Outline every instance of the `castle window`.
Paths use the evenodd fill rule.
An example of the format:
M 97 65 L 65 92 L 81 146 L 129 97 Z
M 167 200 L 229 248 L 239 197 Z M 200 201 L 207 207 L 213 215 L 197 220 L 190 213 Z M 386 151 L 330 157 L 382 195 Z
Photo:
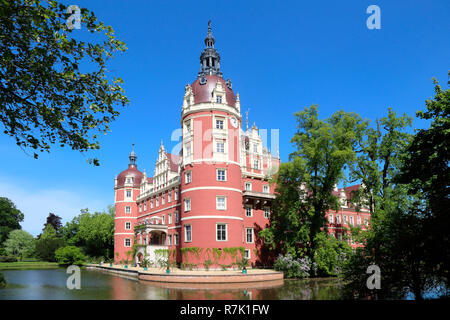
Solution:
M 185 122 L 186 131 L 189 132 L 191 131 L 191 125 L 190 120 L 189 120 Z
M 271 218 L 270 217 L 270 208 L 266 207 L 264 209 L 264 217 L 267 219 Z
M 161 197 L 161 201 L 163 206 L 165 203 L 165 194 L 162 194 Z
M 216 129 L 224 129 L 224 120 L 222 119 L 216 119 Z
M 253 165 L 253 169 L 259 169 L 259 163 L 258 159 L 254 159 Z
M 126 191 L 126 196 L 127 198 L 131 198 L 132 196 L 132 190 L 128 189 Z
M 341 224 L 341 216 L 340 215 L 336 215 L 336 224 Z
M 218 103 L 222 103 L 222 96 L 220 95 L 219 94 L 216 98 L 216 102 Z
M 224 169 L 217 169 L 217 181 L 226 181 L 226 170 Z
M 226 210 L 226 197 L 222 196 L 218 196 L 217 198 L 216 196 L 216 209 L 219 210 Z
M 246 206 L 245 209 L 246 213 L 246 217 L 252 217 L 252 207 L 248 206 Z
M 159 205 L 159 197 L 156 197 L 156 207 L 160 206 Z
M 248 182 L 246 182 L 245 185 L 245 190 L 247 191 L 251 191 L 252 189 L 252 184 Z
M 192 173 L 191 171 L 187 171 L 185 174 L 185 184 L 191 183 L 192 181 Z
M 131 239 L 127 238 L 125 239 L 124 240 L 124 246 L 127 247 L 131 247 Z
M 329 214 L 328 219 L 329 217 L 329 223 L 332 224 L 334 223 L 334 218 L 333 214 Z
M 162 215 L 162 224 L 165 224 L 165 215 Z
M 184 208 L 185 210 L 183 211 L 187 212 L 191 210 L 191 202 L 190 198 L 188 198 L 184 200 Z
M 175 223 L 178 223 L 179 221 L 179 213 L 177 210 L 175 213 Z
M 129 213 L 127 214 L 131 213 L 131 207 L 130 206 L 126 206 L 125 209 L 125 213 Z
M 244 254 L 244 258 L 246 259 L 250 259 L 250 250 L 249 249 L 245 249 Z
M 190 225 L 185 225 L 185 242 L 191 242 L 192 240 L 192 226 Z
M 219 241 L 227 241 L 227 225 L 225 224 L 217 224 L 216 227 L 216 240 Z
M 147 201 L 145 201 L 144 204 L 144 211 L 148 210 L 147 209 Z
M 185 147 L 186 152 L 186 156 L 190 156 L 191 154 L 191 148 L 190 144 L 186 144 Z
M 142 211 L 142 203 L 140 203 L 139 206 L 139 213 L 143 212 Z
M 357 216 L 357 224 L 358 226 L 361 225 L 361 217 L 359 216 Z
M 249 243 L 253 243 L 253 228 L 246 228 L 246 242 Z
M 175 201 L 179 200 L 178 199 L 178 191 L 176 188 L 174 192 Z
M 170 203 L 172 198 L 172 192 L 170 189 L 168 192 L 168 203 Z
M 125 222 L 125 229 L 127 230 L 131 230 L 131 222 Z
M 218 142 L 217 140 L 216 147 L 216 151 L 219 153 L 224 153 L 225 147 L 225 142 L 223 140 L 219 140 Z
M 354 217 L 352 216 L 350 216 L 350 225 L 352 225 L 353 227 L 354 223 Z
M 344 224 L 348 224 L 348 216 L 346 215 L 344 215 Z
M 254 153 L 257 153 L 258 151 L 258 145 L 257 144 L 253 144 Z
M 168 216 L 168 223 L 171 224 L 172 224 L 172 213 L 169 213 Z
M 263 185 L 263 193 L 264 193 L 268 194 L 269 192 L 269 186 L 267 185 Z
M 168 238 L 168 245 L 172 245 L 172 235 L 169 235 Z
M 177 245 L 178 245 L 178 234 L 174 234 L 174 244 Z

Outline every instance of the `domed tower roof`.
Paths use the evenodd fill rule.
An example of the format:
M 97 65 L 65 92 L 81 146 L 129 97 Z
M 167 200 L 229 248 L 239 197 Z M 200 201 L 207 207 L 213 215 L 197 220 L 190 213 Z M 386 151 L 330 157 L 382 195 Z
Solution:
M 200 56 L 200 61 L 201 67 L 196 80 L 191 85 L 194 96 L 194 103 L 211 102 L 213 91 L 218 81 L 221 82 L 223 88 L 225 88 L 227 105 L 235 107 L 236 98 L 232 89 L 232 84 L 230 79 L 224 80 L 222 71 L 220 69 L 220 56 L 216 48 L 214 48 L 215 40 L 212 34 L 211 27 L 211 20 L 208 23 L 208 32 L 204 41 L 206 46 Z
M 137 156 L 135 152 L 134 151 L 134 143 L 133 146 L 132 150 L 129 155 L 129 158 L 130 162 L 127 169 L 119 174 L 117 178 L 117 186 L 118 188 L 122 187 L 126 184 L 127 178 L 131 178 L 132 179 L 131 184 L 132 182 L 133 187 L 139 187 L 142 179 L 143 173 L 138 170 L 137 168 L 136 159 L 137 161 Z
M 228 105 L 235 107 L 235 101 L 236 103 L 235 95 L 232 89 L 231 90 L 231 85 L 227 86 L 226 82 L 223 78 L 216 75 L 206 75 L 203 76 L 205 83 L 202 84 L 201 79 L 196 79 L 191 85 L 194 96 L 194 102 L 195 104 L 203 102 L 211 102 L 212 94 L 217 82 L 219 81 L 225 89 L 226 95 L 226 100 Z

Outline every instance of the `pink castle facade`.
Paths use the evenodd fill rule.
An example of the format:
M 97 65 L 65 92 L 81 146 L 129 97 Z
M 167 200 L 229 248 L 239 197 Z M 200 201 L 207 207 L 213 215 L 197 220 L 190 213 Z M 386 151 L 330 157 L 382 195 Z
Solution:
M 200 57 L 201 67 L 197 80 L 185 86 L 180 123 L 182 128 L 181 152 L 175 155 L 167 152 L 162 141 L 152 177 L 138 170 L 137 157 L 134 150 L 130 153 L 128 169 L 120 173 L 115 180 L 115 262 L 130 260 L 138 262 L 147 259 L 155 261 L 159 249 L 168 249 L 175 254 L 173 258 L 178 263 L 188 262 L 201 265 L 207 257 L 213 259 L 213 250 L 232 251 L 231 248 L 243 248 L 245 257 L 254 265 L 260 257 L 258 251 L 262 243 L 257 233 L 269 225 L 275 186 L 268 182 L 280 164 L 279 153 L 275 156 L 265 147 L 258 128 L 254 124 L 249 130 L 248 122 L 243 126 L 239 94 L 234 94 L 230 79 L 224 80 L 220 68 L 220 57 L 215 47 L 210 27 L 205 42 L 206 47 Z M 329 214 L 329 232 L 339 238 L 343 230 L 337 219 L 344 223 L 344 218 L 362 224 L 368 219 L 368 212 L 357 212 L 351 208 L 345 209 L 350 190 L 336 189 L 344 205 L 342 211 Z M 230 256 L 220 263 L 228 264 L 233 260 Z M 131 256 L 134 243 L 137 248 L 135 257 Z

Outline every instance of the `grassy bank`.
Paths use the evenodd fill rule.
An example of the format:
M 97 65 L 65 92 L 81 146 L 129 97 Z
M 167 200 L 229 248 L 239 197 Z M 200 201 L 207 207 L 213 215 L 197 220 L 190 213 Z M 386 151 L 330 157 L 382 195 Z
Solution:
M 18 270 L 37 269 L 45 269 L 58 268 L 58 264 L 56 262 L 36 261 L 21 261 L 17 262 L 0 262 L 0 270 Z

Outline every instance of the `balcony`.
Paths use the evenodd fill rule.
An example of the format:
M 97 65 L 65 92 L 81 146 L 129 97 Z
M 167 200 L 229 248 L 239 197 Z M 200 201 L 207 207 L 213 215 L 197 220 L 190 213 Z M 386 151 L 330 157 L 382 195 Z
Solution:
M 275 194 L 266 193 L 247 190 L 246 189 L 243 193 L 243 198 L 244 204 L 251 204 L 256 208 L 261 208 L 265 206 L 270 206 L 272 201 L 276 198 Z

